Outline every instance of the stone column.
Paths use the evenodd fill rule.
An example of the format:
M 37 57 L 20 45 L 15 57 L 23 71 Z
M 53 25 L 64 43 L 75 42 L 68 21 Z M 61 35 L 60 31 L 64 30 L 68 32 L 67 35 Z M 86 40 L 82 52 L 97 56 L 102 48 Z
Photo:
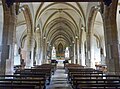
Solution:
M 43 40 L 43 46 L 42 44 L 43 50 L 43 55 L 42 64 L 45 64 L 46 62 L 46 37 L 44 37 Z
M 77 43 L 76 41 L 77 44 L 76 47 L 77 45 L 77 50 L 76 48 L 77 54 L 77 64 L 81 64 L 80 57 L 80 53 L 79 42 L 79 38 L 76 38 Z
M 84 43 L 81 43 L 81 65 L 85 66 L 85 50 Z
M 44 45 L 41 45 L 41 54 L 40 58 L 41 60 L 41 64 L 43 64 L 43 47 L 42 46 Z M 43 42 L 43 41 L 42 40 L 42 42 Z
M 105 39 L 106 55 L 106 62 L 109 75 L 110 74 L 116 74 L 120 73 L 120 61 L 119 54 L 120 56 L 119 51 L 118 36 L 117 28 L 116 23 L 116 16 L 117 2 L 118 4 L 117 0 L 115 1 L 113 1 L 111 5 L 108 7 L 109 6 L 105 6 L 104 12 L 103 14 L 104 18 L 103 16 L 104 20 L 103 18 L 104 25 Z
M 74 47 L 72 43 L 70 46 L 70 57 L 71 63 L 74 63 Z
M 45 41 L 45 54 L 44 52 L 45 58 L 45 63 L 47 63 L 47 50 L 48 44 L 47 46 L 47 41 Z
M 26 61 L 25 60 L 26 66 L 24 67 L 29 68 L 33 66 L 32 51 L 32 35 L 31 31 L 28 31 L 27 36 L 27 48 Z
M 86 65 L 89 67 L 95 68 L 94 55 L 94 37 L 93 32 L 89 32 L 87 35 L 87 56 Z
M 90 60 L 91 66 L 89 67 L 95 68 L 95 64 L 94 55 L 94 36 L 93 32 L 91 32 L 91 36 L 90 43 L 91 47 L 90 45 Z
M 79 55 L 80 65 L 82 65 L 82 60 L 85 60 L 83 59 L 82 58 L 82 39 L 83 27 L 82 27 L 80 31 L 80 35 L 79 42 Z
M 73 44 L 74 52 L 73 50 L 74 56 L 74 58 L 73 63 L 76 64 L 76 52 L 75 47 L 76 49 L 75 43 Z
M 32 42 L 33 45 L 30 47 L 32 47 L 31 50 L 31 67 L 35 66 L 34 65 L 34 61 L 35 51 L 35 43 Z
M 48 44 L 50 43 L 46 42 L 46 45 L 45 56 L 46 61 L 44 62 L 48 64 L 48 54 L 49 48 Z
M 75 40 L 75 64 L 78 64 L 78 54 L 77 50 L 79 49 L 77 49 L 78 43 L 78 37 L 76 35 Z
M 91 62 L 90 59 L 91 61 L 90 57 L 91 59 L 90 51 L 90 45 L 91 47 L 90 42 L 91 38 L 90 34 L 91 33 L 87 34 L 87 53 L 86 57 L 87 55 L 86 60 L 86 66 L 89 67 L 91 66 Z
M 81 28 L 80 35 L 80 59 L 81 65 L 85 66 L 85 49 L 86 51 L 85 47 L 85 43 L 84 39 L 85 41 L 84 35 L 85 37 L 85 27 L 82 26 Z
M 94 37 L 93 39 L 94 35 L 93 37 L 93 32 L 89 32 L 87 35 L 87 56 L 86 65 L 89 67 L 95 68 L 94 55 Z
M 1 55 L 0 66 L 0 74 L 13 74 L 14 62 L 14 48 L 15 38 L 14 40 L 16 32 L 15 29 L 16 19 L 15 10 L 14 6 L 12 6 L 9 8 L 6 7 L 8 6 L 4 6 L 4 24 L 3 28 L 4 28 L 2 36 L 2 47 L 1 51 L 2 51 Z
M 50 52 L 51 50 L 49 41 L 48 40 L 47 45 L 46 49 L 47 47 L 46 52 L 46 56 L 47 62 L 48 64 L 51 57 L 50 56 Z
M 40 42 L 41 44 L 40 39 L 40 30 L 41 29 L 37 30 L 36 36 L 37 42 L 37 51 L 36 55 L 37 55 L 36 61 L 36 65 L 41 65 L 41 60 L 40 55 L 41 57 L 41 53 Z
M 50 57 L 50 61 L 51 59 L 52 51 L 51 44 L 50 46 L 50 55 L 49 53 Z

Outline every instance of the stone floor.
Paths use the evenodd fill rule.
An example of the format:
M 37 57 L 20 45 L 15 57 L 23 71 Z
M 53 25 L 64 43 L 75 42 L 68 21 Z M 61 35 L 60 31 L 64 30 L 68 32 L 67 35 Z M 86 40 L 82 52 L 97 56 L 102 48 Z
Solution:
M 68 83 L 67 78 L 67 74 L 65 72 L 65 68 L 64 70 L 63 66 L 58 66 L 57 70 L 56 70 L 54 75 L 52 75 L 50 84 L 48 85 L 46 89 L 72 89 L 71 85 Z

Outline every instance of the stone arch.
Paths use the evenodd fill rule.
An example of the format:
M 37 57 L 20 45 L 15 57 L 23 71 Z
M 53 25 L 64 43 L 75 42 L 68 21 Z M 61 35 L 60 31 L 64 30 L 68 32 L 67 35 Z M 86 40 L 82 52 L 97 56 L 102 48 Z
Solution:
M 104 46 L 103 49 L 105 46 L 104 37 L 105 36 L 101 34 L 104 34 L 104 30 L 103 27 L 104 29 L 103 24 L 102 15 L 99 11 L 99 10 L 94 7 L 92 7 L 90 13 L 90 15 L 88 19 L 89 23 L 88 21 L 88 25 L 87 36 L 88 34 L 87 40 L 87 44 L 88 42 L 87 48 L 90 53 L 90 58 L 91 62 L 90 66 L 95 68 L 95 63 L 94 62 L 95 60 L 94 55 L 96 54 L 93 52 L 97 50 L 92 51 L 94 50 L 92 49 L 96 49 L 93 47 L 96 45 L 93 45 L 97 42 L 98 42 L 100 47 L 103 45 Z M 100 55 L 100 49 L 102 48 L 97 48 L 99 49 L 97 53 Z M 94 36 L 99 40 L 97 41 L 93 41 L 95 40 L 94 37 Z M 98 25 L 101 25 L 102 28 L 100 29 L 98 28 L 101 26 Z M 102 33 L 100 33 L 101 30 Z M 99 59 L 101 59 L 100 56 Z M 96 26 L 100 26 L 99 27 L 98 27 Z M 99 21 L 100 19 L 100 23 Z
M 98 52 L 95 51 L 95 47 L 94 46 L 94 50 L 97 54 L 94 55 L 99 55 L 98 58 L 99 56 L 98 61 L 100 60 L 100 64 L 99 62 L 100 65 L 105 65 L 105 59 L 106 55 L 105 46 L 105 40 L 104 27 L 102 15 L 100 12 L 97 12 L 94 23 L 94 27 L 93 31 L 94 35 L 96 38 L 97 40 L 98 38 L 98 43 L 99 43 L 97 48 L 96 46 L 96 50 L 98 50 Z M 97 61 L 97 60 L 95 57 L 96 61 Z M 102 49 L 102 54 L 101 52 Z
M 86 64 L 87 66 L 95 68 L 95 65 L 93 61 L 94 61 L 94 58 L 92 49 L 93 49 L 91 45 L 92 45 L 93 41 L 92 43 L 92 40 L 94 36 L 93 35 L 95 34 L 92 33 L 94 24 L 95 18 L 97 11 L 95 8 L 96 7 L 92 7 L 90 11 L 90 12 L 87 25 L 88 27 L 86 28 L 89 28 L 85 31 L 87 31 L 87 39 L 86 37 L 87 41 L 87 58 L 86 56 L 87 60 L 86 58 Z
M 25 29 L 21 36 L 20 40 L 21 44 L 20 42 L 21 45 L 19 46 L 24 48 L 25 45 L 25 41 L 28 41 L 27 38 L 28 34 L 30 38 L 31 36 L 32 38 L 32 34 L 33 30 L 32 32 L 33 27 L 32 22 L 32 18 L 30 10 L 28 6 L 29 5 L 24 5 L 20 7 L 25 9 L 22 10 L 23 16 L 24 14 L 25 23 L 21 24 L 20 25 L 20 26 L 26 24 L 26 29 L 24 26 Z M 32 44 L 32 40 L 29 40 L 30 42 L 28 43 Z M 18 25 L 19 27 L 19 24 Z M 27 45 L 27 42 L 26 44 Z M 27 52 L 27 49 L 26 50 Z M 26 47 L 27 47 L 27 46 L 26 46 Z
M 96 11 L 95 7 L 92 7 L 90 11 L 90 12 L 87 25 L 88 27 L 88 31 L 87 29 L 88 34 L 90 34 L 92 30 L 93 24 L 94 26 L 94 21 L 97 13 L 97 9 Z
M 26 42 L 25 44 L 27 35 L 23 35 L 25 36 L 22 36 L 21 43 L 21 48 L 24 48 L 22 49 L 27 48 L 24 46 L 26 46 Z M 26 50 L 27 50 L 28 49 L 26 49 Z
M 80 39 L 80 45 L 81 53 L 80 51 L 81 55 L 80 54 L 81 58 L 81 64 L 84 66 L 87 64 L 85 63 L 86 61 L 86 49 L 87 51 L 86 44 L 87 44 L 86 41 L 87 43 L 86 38 L 86 33 L 84 27 L 81 28 Z
M 26 23 L 24 24 L 26 24 L 26 28 L 25 33 L 24 31 L 22 35 L 20 36 L 23 37 L 23 38 L 20 38 L 24 40 L 21 41 L 24 41 L 25 45 L 24 43 L 24 47 L 23 50 L 24 48 L 23 56 L 25 53 L 25 57 L 24 58 L 26 63 L 26 67 L 34 66 L 33 65 L 33 59 L 30 58 L 33 58 L 33 49 L 35 48 L 32 47 L 34 43 L 33 32 L 34 32 L 33 28 L 32 15 L 30 11 L 30 9 L 28 5 L 24 5 L 19 8 L 22 9 L 22 14 L 23 12 L 24 19 Z M 25 37 L 25 39 L 23 39 L 24 37 Z
M 27 48 L 33 46 L 31 45 L 32 43 L 32 41 L 31 37 L 32 39 L 33 28 L 32 15 L 31 17 L 30 7 L 29 9 L 28 5 L 24 5 L 22 6 L 23 5 L 19 6 L 18 14 L 17 19 L 16 30 L 16 34 L 17 38 L 16 36 L 17 42 L 17 44 L 21 50 L 21 54 L 20 52 L 21 58 L 19 59 L 24 59 L 26 62 L 27 54 L 28 49 L 32 50 L 29 48 Z M 31 46 L 28 46 L 29 45 Z
M 28 33 L 29 32 L 31 32 L 32 34 L 33 25 L 31 13 L 29 8 L 28 5 L 23 5 L 25 6 L 21 6 L 26 10 L 23 10 L 23 11 L 25 18 L 27 26 Z

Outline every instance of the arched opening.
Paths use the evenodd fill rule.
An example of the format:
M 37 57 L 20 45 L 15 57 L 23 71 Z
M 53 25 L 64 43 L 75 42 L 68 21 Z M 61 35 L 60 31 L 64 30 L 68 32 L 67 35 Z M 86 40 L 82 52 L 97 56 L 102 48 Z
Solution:
M 22 42 L 21 52 L 22 58 L 20 59 L 24 59 L 25 63 L 26 61 L 27 54 L 26 56 L 27 52 L 27 37 L 25 37 Z
M 34 51 L 34 47 L 35 47 L 32 43 L 33 38 L 32 37 L 31 35 L 32 31 L 31 32 L 32 28 L 31 30 L 32 26 L 31 15 L 29 11 L 29 9 L 27 5 L 23 5 L 23 7 L 21 4 L 18 12 L 17 21 L 16 33 L 17 45 L 20 49 L 21 47 L 20 60 L 21 60 L 23 59 L 26 63 L 27 64 L 29 65 L 24 65 L 29 67 L 33 66 L 33 60 L 36 59 L 35 58 L 34 54 L 35 55 L 33 51 Z M 35 59 L 33 59 L 30 58 L 34 58 Z M 28 59 L 32 59 L 31 60 L 30 60 Z M 30 39 L 32 40 L 29 40 Z
M 14 66 L 21 65 L 20 60 L 21 62 L 20 58 L 19 51 L 20 50 L 17 45 L 18 44 L 15 44 L 14 49 Z
M 100 57 L 100 50 L 99 43 L 98 39 L 94 36 L 93 40 L 94 44 L 94 60 L 95 64 L 94 62 L 95 65 L 100 65 L 101 58 Z
M 2 43 L 2 37 L 3 25 L 3 20 L 4 22 L 3 17 L 4 19 L 3 12 L 3 8 L 2 4 L 0 4 L 0 46 Z M 1 46 L 0 48 L 0 60 L 1 58 Z M 0 3 L 2 3 L 2 1 L 0 1 Z
M 25 42 L 25 36 L 24 36 L 26 34 L 26 29 L 27 27 L 26 26 L 24 15 L 23 12 L 20 10 L 21 12 L 19 12 L 18 16 L 17 16 L 17 27 L 16 27 L 16 44 L 15 44 L 17 47 L 17 49 L 20 48 L 21 52 L 18 54 L 18 58 L 16 58 L 16 56 L 14 56 L 14 65 L 16 65 L 17 64 L 18 65 L 19 63 L 17 63 L 19 61 L 21 62 L 23 60 L 25 61 L 26 58 L 26 48 L 25 48 L 25 43 L 27 43 Z M 27 46 L 26 46 L 27 47 Z M 15 52 L 15 51 L 14 52 Z M 15 54 L 16 54 L 16 53 Z
M 118 2 L 117 11 L 116 18 L 117 16 L 116 21 L 117 19 L 117 25 L 118 35 L 119 45 L 120 43 L 120 36 L 119 38 L 120 34 L 120 0 Z
M 84 29 L 82 32 L 82 36 L 81 49 L 81 57 L 82 61 L 81 59 L 81 63 L 84 67 L 86 65 L 87 55 L 87 47 L 86 43 L 87 45 L 86 37 L 86 33 Z
M 92 64 L 99 65 L 105 65 L 105 59 L 106 55 L 105 50 L 105 42 L 104 35 L 103 20 L 100 12 L 97 12 L 94 24 L 93 33 L 94 37 L 93 38 L 93 42 L 92 40 L 93 44 L 93 48 L 92 46 L 93 50 L 92 48 L 93 53 L 92 54 L 94 58 L 94 61 L 91 62 L 95 62 Z

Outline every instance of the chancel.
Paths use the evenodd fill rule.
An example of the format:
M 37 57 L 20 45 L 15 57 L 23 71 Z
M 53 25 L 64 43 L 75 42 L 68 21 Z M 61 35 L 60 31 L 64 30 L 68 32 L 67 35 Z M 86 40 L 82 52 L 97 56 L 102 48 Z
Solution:
M 120 0 L 67 0 L 69 1 L 63 0 L 10 0 L 0 0 L 0 89 L 97 89 L 120 89 L 120 27 Z

